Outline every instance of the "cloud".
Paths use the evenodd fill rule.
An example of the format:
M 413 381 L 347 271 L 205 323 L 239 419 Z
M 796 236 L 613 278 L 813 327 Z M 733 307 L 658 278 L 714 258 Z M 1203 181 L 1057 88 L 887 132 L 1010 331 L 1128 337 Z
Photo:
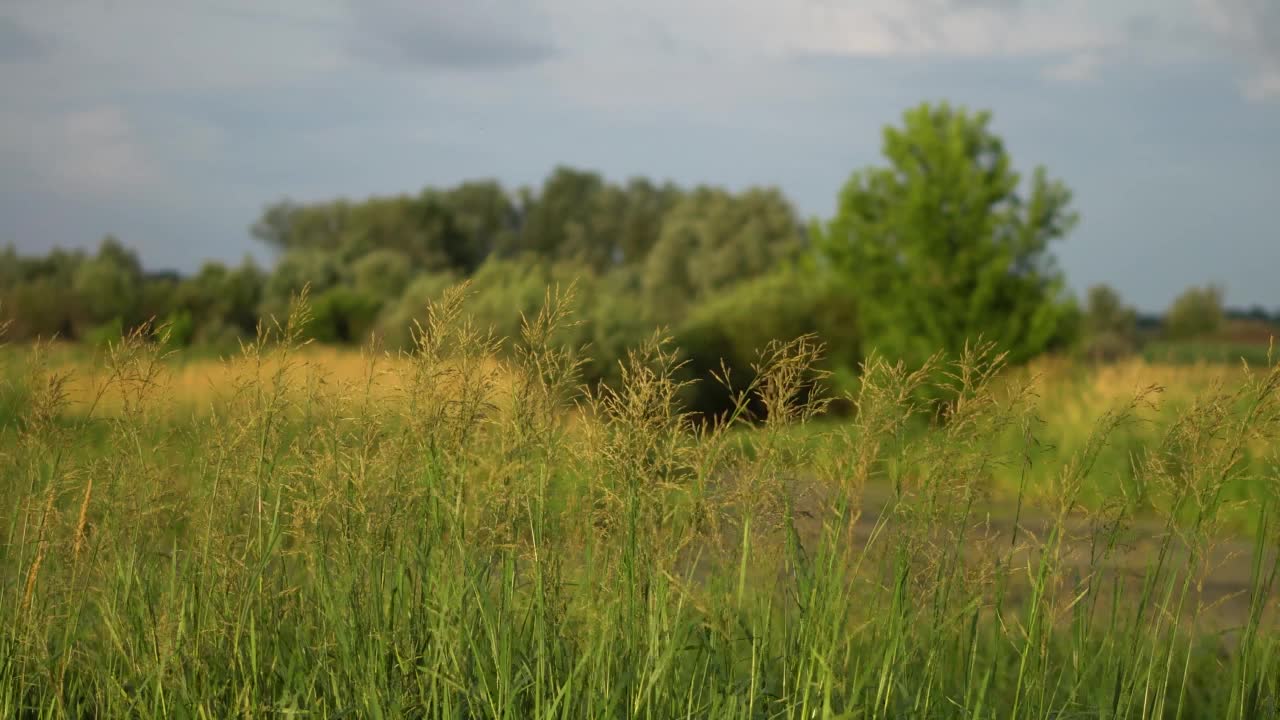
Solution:
M 32 31 L 12 18 L 0 17 L 0 63 L 15 63 L 41 59 L 47 55 L 53 44 L 43 35 Z
M 22 187 L 56 193 L 111 198 L 145 194 L 153 199 L 172 191 L 174 178 L 169 169 L 173 164 L 188 164 L 212 157 L 217 153 L 222 140 L 213 128 L 167 115 L 154 118 L 145 127 L 120 105 L 103 104 L 50 115 L 38 112 L 0 111 L 0 156 L 7 158 L 11 172 L 5 174 L 7 182 L 19 181 Z
M 537 64 L 552 57 L 557 51 L 544 17 L 531 3 L 508 0 L 469 0 L 465 2 L 451 2 L 444 0 L 352 0 L 350 7 L 354 24 L 352 47 L 356 54 L 388 65 L 462 69 L 503 69 Z
M 1096 52 L 1084 52 L 1072 56 L 1063 62 L 1049 66 L 1045 71 L 1046 77 L 1059 82 L 1068 83 L 1081 83 L 1094 80 L 1105 63 L 1101 54 Z
M 1197 5 L 1210 26 L 1219 36 L 1230 51 L 1250 66 L 1250 73 L 1242 82 L 1242 90 L 1248 98 L 1258 101 L 1280 99 L 1280 4 L 1272 0 L 1197 0 Z
M 111 104 L 127 97 L 173 93 L 189 94 L 287 86 L 314 82 L 317 77 L 342 71 L 350 64 L 338 48 L 345 18 L 334 4 L 342 0 L 279 0 L 266 12 L 256 0 L 221 0 L 217 3 L 175 3 L 162 0 L 128 0 L 124 2 L 51 2 L 0 0 L 4 14 L 31 34 L 45 39 L 45 51 L 38 62 L 0 65 L 0 83 L 10 103 L 66 107 L 69 103 Z
M 118 106 L 104 106 L 69 113 L 56 120 L 44 134 L 43 149 L 50 179 L 60 186 L 100 194 L 114 194 L 153 185 L 158 177 L 158 170 L 147 156 L 128 117 Z
M 540 0 L 561 44 L 558 54 L 538 69 L 540 83 L 568 105 L 584 107 L 644 122 L 670 112 L 710 123 L 740 125 L 754 120 L 742 113 L 763 103 L 804 104 L 881 84 L 877 77 L 888 69 L 935 67 L 948 60 L 1018 60 L 1038 64 L 1062 63 L 1077 55 L 1099 53 L 1123 37 L 1115 23 L 1100 22 L 1079 4 L 1104 0 L 1071 0 L 1066 4 L 1025 3 L 1010 0 L 655 0 L 625 5 L 588 0 Z

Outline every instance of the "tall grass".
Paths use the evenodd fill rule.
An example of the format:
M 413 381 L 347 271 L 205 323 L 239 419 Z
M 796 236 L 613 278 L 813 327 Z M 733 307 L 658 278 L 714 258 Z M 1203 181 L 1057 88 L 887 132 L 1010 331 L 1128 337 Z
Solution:
M 721 423 L 698 423 L 680 409 L 679 353 L 659 334 L 628 355 L 617 386 L 580 388 L 581 351 L 552 341 L 570 317 L 571 295 L 551 293 L 541 314 L 527 319 L 513 355 L 467 319 L 464 287 L 433 305 L 404 357 L 367 352 L 359 372 L 333 377 L 301 351 L 305 296 L 284 323 L 261 327 L 200 411 L 175 424 L 162 331 L 139 330 L 111 348 L 95 393 L 74 412 L 68 409 L 73 378 L 33 348 L 7 396 L 20 398 L 0 446 L 0 716 L 9 717 L 893 718 L 900 717 L 1270 717 L 1280 697 L 1275 598 L 1277 458 L 1256 449 L 1280 447 L 1280 366 L 1248 371 L 1239 386 L 1210 388 L 1133 457 L 1133 474 L 1158 522 L 1137 515 L 1132 501 L 1081 504 L 1090 478 L 1113 436 L 1147 417 L 1160 387 L 1141 387 L 1104 414 L 1068 459 L 1039 440 L 1037 378 L 1007 372 L 989 345 L 912 370 L 873 356 L 864 365 L 848 423 L 821 426 L 822 443 L 803 441 L 827 401 L 815 338 L 773 344 Z M 1256 488 L 1252 545 L 1228 538 L 1221 523 L 1232 496 L 1223 489 L 1244 482 Z M 1248 574 L 1234 599 L 1215 589 L 1216 564 L 1241 551 Z M 1001 476 L 1020 479 L 1011 515 L 992 515 L 990 497 Z

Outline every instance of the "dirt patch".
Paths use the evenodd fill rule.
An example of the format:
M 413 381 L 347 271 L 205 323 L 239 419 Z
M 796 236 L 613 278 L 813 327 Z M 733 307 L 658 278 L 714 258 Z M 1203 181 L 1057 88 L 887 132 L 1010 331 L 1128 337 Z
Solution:
M 1119 587 L 1123 597 L 1136 602 L 1157 565 L 1162 569 L 1153 582 L 1154 602 L 1165 607 L 1181 607 L 1184 622 L 1193 620 L 1202 631 L 1228 634 L 1246 620 L 1250 609 L 1256 550 L 1254 542 L 1242 537 L 1220 538 L 1201 549 L 1195 558 L 1185 538 L 1169 534 L 1158 519 L 1135 519 L 1116 529 L 1081 516 L 1069 519 L 1060 548 L 1060 577 L 1070 587 L 1080 587 L 1091 574 L 1107 589 L 1099 593 L 1100 602 L 1109 603 L 1113 589 Z M 1047 515 L 994 503 L 973 508 L 960 534 L 953 528 L 930 528 L 925 517 L 896 504 L 888 488 L 878 488 L 865 493 L 860 514 L 838 541 L 853 544 L 851 558 L 864 556 L 878 560 L 861 564 L 865 572 L 883 572 L 890 564 L 879 561 L 914 541 L 922 562 L 962 561 L 966 572 L 978 573 L 1000 561 L 1010 568 L 1006 597 L 1014 603 L 1026 597 L 1053 524 Z M 833 512 L 822 493 L 811 489 L 796 496 L 793 507 L 796 539 L 803 551 L 811 553 L 817 548 Z M 782 581 L 781 548 L 786 544 L 783 531 L 776 529 L 754 540 L 752 574 L 763 581 L 771 575 Z M 728 562 L 741 542 L 741 524 L 731 519 L 719 531 L 720 562 Z M 694 577 L 707 578 L 718 563 L 710 552 L 701 556 Z M 1260 564 L 1264 575 L 1277 563 L 1277 547 L 1266 548 Z M 1268 621 L 1275 623 L 1278 606 L 1275 592 L 1266 601 Z M 1179 604 L 1178 596 L 1188 575 L 1192 584 Z M 1165 599 L 1171 576 L 1175 581 L 1173 599 Z

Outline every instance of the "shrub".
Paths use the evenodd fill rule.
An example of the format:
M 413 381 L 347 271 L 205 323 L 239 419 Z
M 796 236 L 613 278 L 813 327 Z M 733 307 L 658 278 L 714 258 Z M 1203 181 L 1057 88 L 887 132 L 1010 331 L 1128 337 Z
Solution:
M 319 342 L 332 343 L 360 343 L 368 339 L 383 304 L 379 299 L 359 290 L 345 286 L 339 286 L 328 290 L 317 296 L 313 302 L 311 323 L 303 330 L 307 336 Z
M 788 341 L 806 334 L 813 334 L 826 345 L 824 368 L 846 378 L 860 360 L 861 348 L 856 323 L 856 308 L 848 293 L 832 280 L 819 278 L 799 266 L 786 266 L 767 275 L 740 284 L 718 294 L 696 307 L 675 333 L 676 343 L 684 351 L 686 379 L 696 381 L 685 393 L 690 411 L 715 414 L 731 407 L 731 391 L 713 378 L 723 363 L 733 386 L 741 387 L 755 376 L 752 365 L 771 340 Z

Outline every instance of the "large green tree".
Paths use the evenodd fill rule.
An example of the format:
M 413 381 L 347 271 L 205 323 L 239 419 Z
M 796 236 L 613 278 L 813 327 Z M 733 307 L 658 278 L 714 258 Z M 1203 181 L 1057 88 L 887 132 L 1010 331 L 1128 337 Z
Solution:
M 889 164 L 856 172 L 840 193 L 837 214 L 823 227 L 814 227 L 823 265 L 841 274 L 856 299 L 861 329 L 868 347 L 915 364 L 939 350 L 954 354 L 979 336 L 997 343 L 1015 362 L 1046 350 L 1069 331 L 1074 310 L 1048 246 L 1068 233 L 1077 222 L 1069 190 L 1037 167 L 1025 189 L 1002 140 L 989 129 L 990 114 L 942 104 L 924 103 L 905 112 L 902 126 L 884 130 L 883 153 Z

